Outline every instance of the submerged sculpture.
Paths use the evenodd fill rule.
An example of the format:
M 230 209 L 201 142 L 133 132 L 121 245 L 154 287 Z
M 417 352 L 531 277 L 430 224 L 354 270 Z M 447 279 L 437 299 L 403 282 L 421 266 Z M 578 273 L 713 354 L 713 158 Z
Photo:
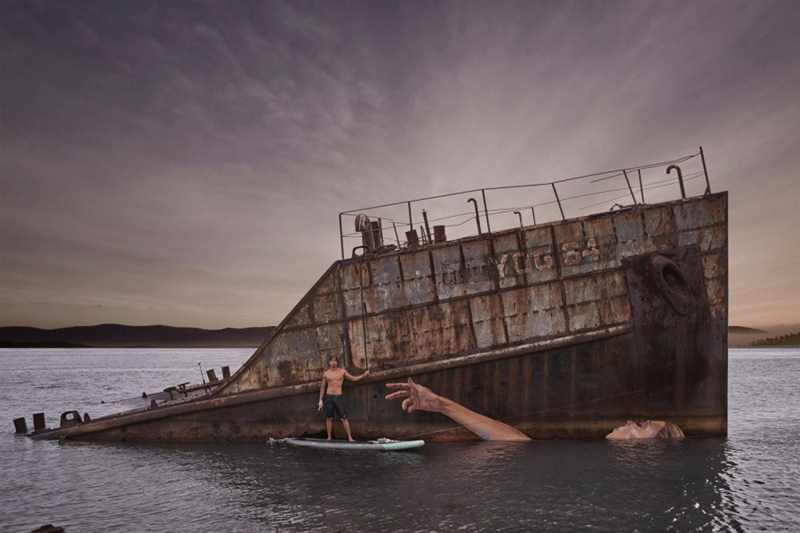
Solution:
M 649 439 L 671 439 L 680 440 L 686 438 L 680 427 L 673 423 L 664 421 L 657 421 L 649 420 L 638 422 L 628 420 L 625 425 L 616 428 L 605 437 L 609 440 L 626 440 Z

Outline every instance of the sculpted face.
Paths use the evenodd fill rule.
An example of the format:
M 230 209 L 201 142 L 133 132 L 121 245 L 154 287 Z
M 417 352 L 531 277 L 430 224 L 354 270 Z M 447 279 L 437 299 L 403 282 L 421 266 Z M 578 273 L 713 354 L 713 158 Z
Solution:
M 626 424 L 615 429 L 605 437 L 610 440 L 654 439 L 659 438 L 684 438 L 683 432 L 676 425 L 662 421 L 654 421 L 650 420 L 638 422 L 628 420 Z

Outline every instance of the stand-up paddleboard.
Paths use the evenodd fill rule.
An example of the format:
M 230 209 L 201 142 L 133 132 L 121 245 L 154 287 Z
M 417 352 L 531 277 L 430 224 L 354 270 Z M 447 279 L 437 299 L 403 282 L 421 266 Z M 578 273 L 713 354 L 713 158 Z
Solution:
M 363 441 L 349 442 L 345 440 L 332 440 L 309 438 L 287 438 L 282 441 L 292 446 L 321 449 L 336 450 L 382 451 L 401 451 L 421 448 L 425 444 L 425 440 L 398 441 L 387 439 L 380 439 L 372 441 Z

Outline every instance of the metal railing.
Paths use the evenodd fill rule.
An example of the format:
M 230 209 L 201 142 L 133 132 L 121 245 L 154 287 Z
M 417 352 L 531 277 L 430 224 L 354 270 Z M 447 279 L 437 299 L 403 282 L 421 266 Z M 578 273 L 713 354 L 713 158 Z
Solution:
M 363 214 L 378 220 L 381 232 L 392 231 L 396 247 L 400 248 L 409 244 L 399 238 L 398 227 L 413 230 L 421 218 L 414 218 L 414 206 L 425 202 L 449 200 L 459 196 L 471 195 L 466 202 L 473 205 L 471 211 L 446 215 L 431 219 L 426 208 L 421 211 L 423 224 L 420 229 L 424 241 L 431 240 L 429 223 L 462 218 L 460 222 L 450 224 L 445 227 L 460 227 L 474 219 L 477 229 L 477 234 L 492 233 L 492 217 L 509 214 L 516 217 L 520 227 L 524 227 L 522 212 L 530 209 L 533 225 L 542 223 L 541 208 L 557 206 L 560 219 L 567 220 L 565 203 L 606 194 L 625 193 L 615 197 L 579 207 L 584 210 L 610 205 L 610 210 L 646 203 L 645 192 L 668 187 L 678 184 L 682 200 L 687 197 L 686 182 L 702 178 L 705 182 L 704 194 L 710 194 L 711 190 L 703 148 L 699 147 L 698 152 L 670 160 L 596 172 L 544 182 L 477 188 L 377 205 L 340 212 L 338 216 L 341 254 L 345 259 L 345 239 L 356 238 L 361 239 L 362 232 L 343 233 L 343 217 L 354 217 Z M 520 190 L 545 191 L 552 199 L 503 208 L 489 209 L 487 201 L 487 193 L 512 192 L 517 196 Z M 590 187 L 596 184 L 610 182 L 619 179 L 620 186 L 608 189 L 589 191 L 564 195 L 565 189 L 570 186 Z M 385 210 L 399 207 L 404 208 L 408 219 L 400 220 L 396 217 L 383 216 L 375 210 Z M 700 168 L 685 175 L 682 167 L 697 162 Z M 632 204 L 625 205 L 618 202 L 631 200 Z M 392 226 L 383 227 L 383 221 L 389 222 Z M 364 248 L 361 243 L 352 250 Z M 537 222 L 537 207 L 541 211 Z M 660 173 L 661 179 L 653 180 Z

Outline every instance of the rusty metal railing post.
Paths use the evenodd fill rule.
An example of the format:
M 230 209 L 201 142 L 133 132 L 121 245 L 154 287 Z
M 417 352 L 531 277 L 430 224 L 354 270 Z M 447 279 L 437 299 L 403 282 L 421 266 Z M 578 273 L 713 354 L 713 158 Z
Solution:
M 475 214 L 475 219 L 477 224 L 478 234 L 481 235 L 482 233 L 481 225 L 480 220 L 480 216 L 478 207 L 477 200 L 473 198 L 469 198 L 467 201 L 468 203 L 472 202 L 474 208 Z
M 623 174 L 630 193 L 632 197 L 634 205 L 638 204 L 629 179 L 626 170 L 622 170 Z
M 559 196 L 557 192 L 556 185 L 555 183 L 551 183 L 552 188 L 559 208 L 562 218 L 562 220 L 566 220 L 566 219 L 562 205 Z
M 491 233 L 490 221 L 489 217 L 487 204 L 485 192 L 485 189 L 481 189 L 482 198 L 483 202 L 485 218 L 486 219 L 487 233 Z
M 409 222 L 409 226 L 410 230 L 414 230 L 412 213 L 411 203 L 409 200 L 407 203 Z
M 706 189 L 704 194 L 707 195 L 711 193 L 710 183 L 703 149 L 700 145 L 699 151 L 701 158 L 702 165 L 705 177 L 706 185 Z
M 530 209 L 532 214 L 533 224 L 534 225 L 536 225 L 536 218 L 535 213 L 534 206 L 531 206 Z
M 343 213 L 339 213 L 338 217 L 339 219 L 339 229 L 340 239 L 341 257 L 343 261 L 345 259 L 344 252 L 343 234 L 343 230 L 342 217 Z
M 520 229 L 524 229 L 524 226 L 521 212 L 519 211 L 513 211 L 513 213 L 517 215 L 519 220 Z
M 645 202 L 644 195 L 644 191 L 642 178 L 641 169 L 637 169 L 640 189 L 641 203 L 644 204 Z
M 677 165 L 673 164 L 666 168 L 666 174 L 669 175 L 673 169 L 676 170 L 681 191 L 682 199 L 686 199 L 685 185 L 684 184 L 681 168 Z

